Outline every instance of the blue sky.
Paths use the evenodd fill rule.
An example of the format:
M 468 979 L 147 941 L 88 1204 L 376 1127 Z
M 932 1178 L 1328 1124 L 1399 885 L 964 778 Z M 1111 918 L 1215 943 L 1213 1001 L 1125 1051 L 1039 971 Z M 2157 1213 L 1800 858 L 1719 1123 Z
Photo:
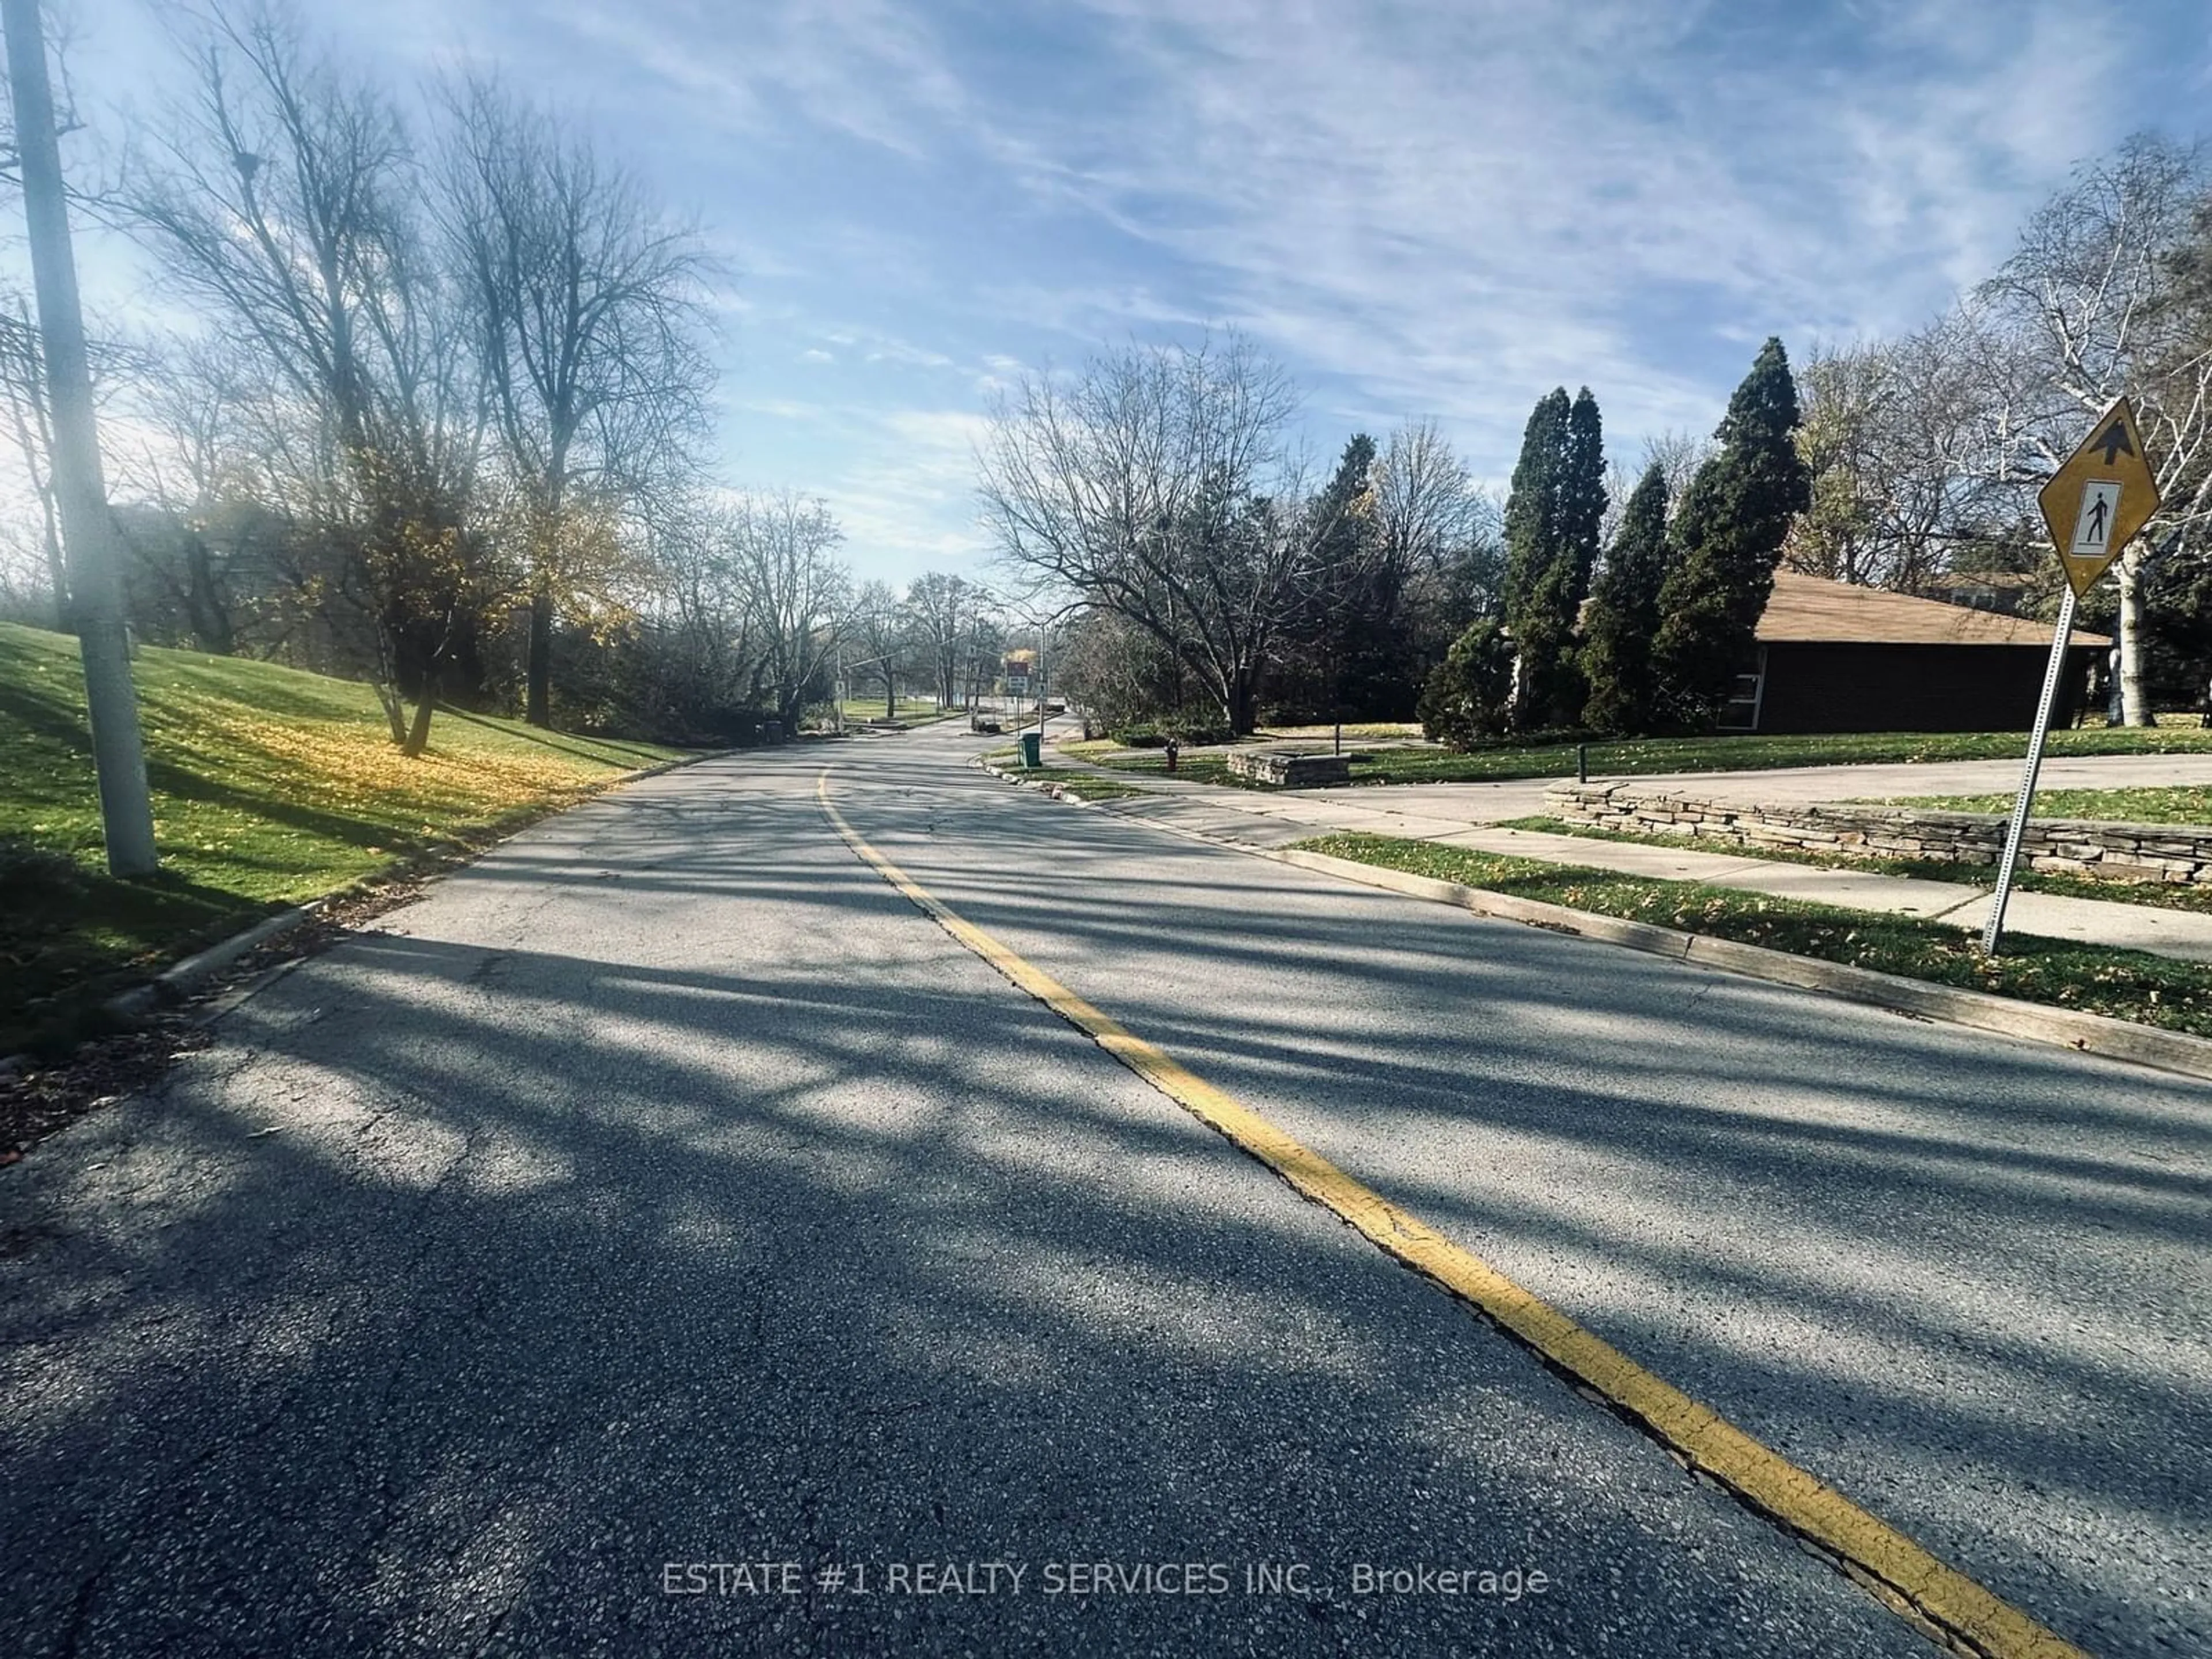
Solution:
M 308 0 L 312 25 L 395 80 L 472 57 L 569 104 L 704 225 L 733 274 L 722 303 L 721 441 L 729 482 L 799 486 L 831 501 L 862 577 L 981 568 L 990 550 L 975 526 L 970 448 L 994 388 L 1022 368 L 1075 364 L 1102 343 L 1193 337 L 1210 324 L 1244 329 L 1307 386 L 1310 441 L 1331 454 L 1352 429 L 1433 415 L 1482 477 L 1504 479 L 1530 404 L 1555 382 L 1594 387 L 1616 453 L 1669 428 L 1708 429 L 1765 335 L 1790 345 L 1912 326 L 2004 257 L 2021 216 L 2081 160 L 2146 125 L 2190 137 L 2212 128 L 2212 14 L 2201 0 L 2112 4 L 1890 0 L 1725 4 L 1663 0 L 1303 3 L 1277 0 L 1066 0 L 1038 4 L 534 0 Z M 167 70 L 146 0 L 72 0 L 80 101 L 106 126 L 113 99 L 142 105 Z M 88 294 L 112 313 L 137 302 L 120 258 L 90 250 Z

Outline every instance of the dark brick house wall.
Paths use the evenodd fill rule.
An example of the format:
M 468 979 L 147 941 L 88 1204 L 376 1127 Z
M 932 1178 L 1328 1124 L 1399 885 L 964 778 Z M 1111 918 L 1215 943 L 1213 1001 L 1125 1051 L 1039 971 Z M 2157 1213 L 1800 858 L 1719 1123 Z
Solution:
M 1903 731 L 2025 731 L 2031 726 L 2049 653 L 2048 646 L 1848 643 L 1777 641 L 1763 647 L 1765 675 L 1757 727 L 1762 732 L 1792 733 Z M 2053 724 L 2069 724 L 2079 705 L 2089 665 L 2100 653 L 2095 647 L 2075 647 L 2071 652 Z

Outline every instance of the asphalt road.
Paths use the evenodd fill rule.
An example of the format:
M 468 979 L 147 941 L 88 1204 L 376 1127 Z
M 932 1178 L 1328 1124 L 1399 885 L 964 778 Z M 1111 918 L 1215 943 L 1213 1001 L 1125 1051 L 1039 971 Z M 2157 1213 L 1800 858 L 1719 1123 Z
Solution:
M 933 731 L 712 763 L 647 781 L 522 836 L 358 938 L 268 982 L 155 1094 L 96 1113 L 0 1178 L 0 1653 L 1917 1653 L 1912 1628 L 1189 1118 L 972 955 L 852 855 L 812 799 L 825 753 L 845 815 L 921 883 L 1107 1012 L 2063 1634 L 2106 1656 L 2212 1650 L 2212 1090 L 1931 1026 L 1349 886 L 1000 787 L 957 765 L 973 740 Z M 1432 1574 L 1378 1593 L 1376 1568 Z

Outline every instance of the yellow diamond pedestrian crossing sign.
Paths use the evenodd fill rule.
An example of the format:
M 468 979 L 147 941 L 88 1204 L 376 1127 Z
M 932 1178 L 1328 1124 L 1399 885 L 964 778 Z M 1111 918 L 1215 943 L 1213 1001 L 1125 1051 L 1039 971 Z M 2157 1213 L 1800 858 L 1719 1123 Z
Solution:
M 2146 459 L 2130 401 L 2124 396 L 2100 416 L 2087 438 L 2039 492 L 2038 500 L 2052 542 L 2075 594 L 2082 598 L 2160 506 L 2160 496 Z

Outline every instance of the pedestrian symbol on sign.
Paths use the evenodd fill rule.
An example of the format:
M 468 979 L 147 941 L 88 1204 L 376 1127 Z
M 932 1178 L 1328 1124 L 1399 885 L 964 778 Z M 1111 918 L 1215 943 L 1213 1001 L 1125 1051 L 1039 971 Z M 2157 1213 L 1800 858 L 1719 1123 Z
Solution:
M 2067 554 L 2078 558 L 2103 558 L 2110 550 L 2112 526 L 2122 486 L 2118 481 L 2091 480 L 2083 486 L 2075 527 Z
M 2160 491 L 2145 457 L 2144 445 L 2129 401 L 2123 397 L 2100 417 L 2091 434 L 2038 493 L 2039 506 L 2072 592 L 2083 598 L 2160 507 Z

